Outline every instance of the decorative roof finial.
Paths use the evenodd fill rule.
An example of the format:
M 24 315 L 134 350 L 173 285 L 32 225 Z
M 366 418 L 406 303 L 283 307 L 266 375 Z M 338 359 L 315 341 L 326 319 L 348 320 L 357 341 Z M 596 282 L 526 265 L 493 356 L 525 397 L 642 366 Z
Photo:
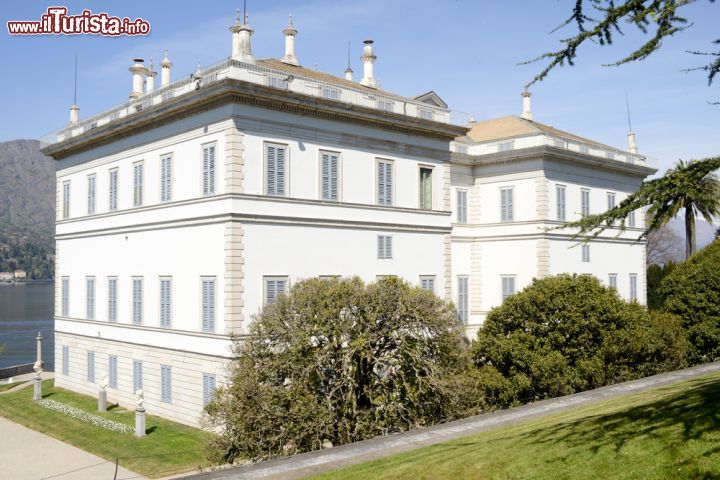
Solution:
M 528 89 L 526 85 L 521 95 L 522 97 L 522 102 L 523 108 L 521 118 L 528 120 L 533 120 L 533 115 L 531 109 L 531 102 L 530 98 L 532 94 Z

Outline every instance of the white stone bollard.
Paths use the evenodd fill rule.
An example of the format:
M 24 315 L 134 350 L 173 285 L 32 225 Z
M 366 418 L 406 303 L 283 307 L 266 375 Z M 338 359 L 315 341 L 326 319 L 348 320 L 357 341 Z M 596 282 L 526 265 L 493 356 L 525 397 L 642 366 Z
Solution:
M 42 380 L 40 376 L 41 375 L 37 375 L 34 380 L 34 389 L 33 400 L 37 401 L 42 399 Z
M 104 390 L 100 389 L 99 391 L 98 389 L 98 411 L 101 412 L 107 412 L 107 392 Z
M 145 429 L 146 431 L 145 409 L 141 407 L 136 408 L 135 425 L 135 437 L 140 438 L 146 436 Z

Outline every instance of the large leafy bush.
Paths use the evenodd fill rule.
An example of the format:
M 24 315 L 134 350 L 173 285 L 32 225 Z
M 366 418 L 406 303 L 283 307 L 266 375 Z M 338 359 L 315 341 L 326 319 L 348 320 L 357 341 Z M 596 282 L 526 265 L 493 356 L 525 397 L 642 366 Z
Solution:
M 338 280 L 310 279 L 296 283 L 289 292 L 263 308 L 252 325 L 250 335 L 235 342 L 237 360 L 232 364 L 229 386 L 219 390 L 207 408 L 209 424 L 220 433 L 211 446 L 211 455 L 215 460 L 230 461 L 238 457 L 257 459 L 321 448 L 329 443 L 337 445 L 438 422 L 464 415 L 467 408 L 482 408 L 475 377 L 462 374 L 464 345 L 453 308 L 429 292 L 412 286 L 392 276 L 367 286 L 358 278 Z
M 643 306 L 625 303 L 613 289 L 605 287 L 593 276 L 562 275 L 533 281 L 526 289 L 510 297 L 501 305 L 490 312 L 472 347 L 475 362 L 486 381 L 482 388 L 484 397 L 495 401 L 499 407 L 564 395 L 684 366 L 686 346 L 680 320 L 669 314 L 649 314 Z
M 692 364 L 701 363 L 720 359 L 720 241 L 716 241 L 677 266 L 673 270 L 660 284 L 658 292 L 664 300 L 663 310 L 681 316 L 690 343 L 688 360 Z

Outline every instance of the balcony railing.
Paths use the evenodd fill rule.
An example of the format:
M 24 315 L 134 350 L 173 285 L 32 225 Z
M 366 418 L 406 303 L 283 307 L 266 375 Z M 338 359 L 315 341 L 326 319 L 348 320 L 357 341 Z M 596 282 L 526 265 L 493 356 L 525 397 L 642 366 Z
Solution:
M 456 142 L 451 143 L 451 152 L 466 153 L 470 155 L 481 155 L 523 149 L 540 146 L 550 146 L 597 157 L 609 159 L 632 164 L 655 167 L 656 163 L 652 158 L 610 147 L 604 148 L 596 144 L 586 143 L 555 136 L 542 134 L 512 139 L 498 140 L 472 144 L 464 144 Z
M 451 123 L 450 111 L 420 102 L 397 96 L 392 96 L 377 92 L 335 84 L 258 65 L 228 59 L 203 70 L 197 75 L 188 76 L 162 88 L 143 94 L 120 105 L 92 116 L 46 136 L 42 140 L 48 143 L 63 141 L 107 124 L 119 119 L 134 115 L 148 108 L 187 94 L 195 90 L 227 78 L 244 81 L 282 90 L 348 103 L 408 116 L 445 123 Z

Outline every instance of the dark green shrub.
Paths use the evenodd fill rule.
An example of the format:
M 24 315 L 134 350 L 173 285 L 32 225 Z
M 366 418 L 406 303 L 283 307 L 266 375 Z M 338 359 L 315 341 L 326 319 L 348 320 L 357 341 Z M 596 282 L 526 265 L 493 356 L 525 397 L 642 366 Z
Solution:
M 235 343 L 237 359 L 231 366 L 229 386 L 220 389 L 208 407 L 208 424 L 220 433 L 211 446 L 211 456 L 218 461 L 230 461 L 238 457 L 256 459 L 317 449 L 327 442 L 337 445 L 447 420 L 484 407 L 481 399 L 467 391 L 473 387 L 473 378 L 461 375 L 468 360 L 453 307 L 430 293 L 393 277 L 366 286 L 359 278 L 336 280 L 310 279 L 296 283 L 288 294 L 280 297 L 271 305 L 265 306 L 251 326 L 251 335 Z
M 664 299 L 663 309 L 682 318 L 689 342 L 688 359 L 691 365 L 720 359 L 720 241 L 716 241 L 677 266 L 661 283 L 658 292 Z
M 648 309 L 655 310 L 661 309 L 664 301 L 664 299 L 658 291 L 660 284 L 665 277 L 672 271 L 676 264 L 672 262 L 662 265 L 652 264 L 647 267 L 647 299 Z
M 501 305 L 490 312 L 472 347 L 474 361 L 488 378 L 496 378 L 482 390 L 483 398 L 497 400 L 500 407 L 564 395 L 683 366 L 685 342 L 679 320 L 669 315 L 650 315 L 643 306 L 625 303 L 613 289 L 605 287 L 594 277 L 562 275 L 533 281 L 526 289 L 510 297 Z

